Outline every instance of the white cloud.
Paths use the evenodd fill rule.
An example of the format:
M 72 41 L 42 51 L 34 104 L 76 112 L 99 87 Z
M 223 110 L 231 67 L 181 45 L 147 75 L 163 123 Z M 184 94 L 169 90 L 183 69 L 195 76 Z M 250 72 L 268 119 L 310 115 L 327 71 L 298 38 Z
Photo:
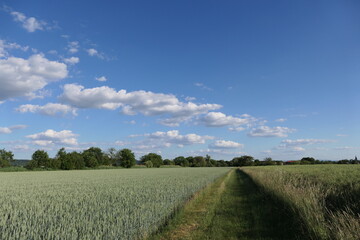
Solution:
M 30 149 L 28 145 L 15 145 L 12 149 L 15 151 L 25 151 Z
M 63 130 L 58 132 L 51 129 L 49 129 L 44 132 L 42 132 L 26 136 L 28 138 L 32 139 L 34 144 L 42 146 L 59 145 L 63 146 L 64 145 L 68 145 L 72 146 L 74 145 L 78 145 L 78 144 L 76 137 L 78 136 L 71 131 L 69 130 Z
M 241 127 L 230 127 L 229 130 L 234 132 L 238 132 L 243 131 L 247 128 Z
M 73 41 L 68 43 L 68 48 L 67 46 L 68 51 L 72 54 L 77 53 L 79 48 L 79 42 L 77 41 Z
M 231 141 L 222 140 L 218 140 L 208 146 L 211 148 L 226 148 L 224 149 L 229 148 L 242 148 L 244 145 L 243 144 Z
M 285 118 L 280 118 L 275 120 L 277 122 L 284 122 L 288 120 Z
M 271 128 L 272 127 L 264 126 L 260 126 L 257 128 L 253 128 L 248 134 L 248 136 L 255 137 L 287 137 L 289 133 L 292 133 L 297 130 L 286 127 L 281 127 L 279 126 Z
M 72 57 L 68 58 L 65 58 L 64 61 L 65 63 L 73 65 L 74 64 L 75 64 L 79 63 L 80 59 L 77 57 Z
M 76 109 L 70 106 L 62 104 L 56 103 L 47 103 L 47 104 L 43 106 L 27 104 L 25 105 L 21 105 L 19 108 L 15 109 L 19 112 L 24 113 L 28 112 L 35 113 L 40 113 L 40 114 L 52 116 L 61 115 L 63 116 L 67 114 L 71 114 L 75 116 L 77 115 L 77 113 Z
M 120 108 L 122 109 L 122 113 L 128 115 L 133 115 L 140 113 L 147 116 L 166 115 L 170 115 L 170 118 L 162 120 L 161 123 L 167 125 L 177 125 L 181 122 L 200 114 L 206 113 L 211 110 L 221 108 L 221 105 L 215 104 L 197 104 L 190 102 L 185 103 L 178 100 L 178 98 L 171 94 L 155 93 L 148 91 L 138 91 L 128 92 L 125 90 L 116 91 L 115 89 L 105 86 L 86 89 L 83 86 L 75 84 L 65 84 L 63 93 L 60 97 L 61 100 L 78 108 L 93 108 L 113 110 Z
M 87 49 L 88 54 L 91 56 L 96 56 L 94 55 L 98 54 L 98 51 L 96 49 L 90 48 L 92 49 Z
M 118 141 L 114 144 L 122 146 L 126 145 L 131 146 L 131 149 L 137 154 L 145 154 L 151 152 L 158 152 L 164 149 L 164 148 L 168 148 L 174 146 L 181 148 L 185 146 L 200 144 L 205 144 L 207 140 L 214 139 L 214 137 L 205 135 L 198 135 L 193 133 L 185 134 L 184 135 L 180 134 L 178 130 L 172 130 L 165 132 L 159 131 L 152 133 L 134 135 L 128 136 L 134 139 L 135 138 L 142 138 L 139 140 L 133 140 L 129 142 Z
M 100 76 L 102 77 L 96 77 L 95 80 L 102 82 L 108 81 L 106 80 L 108 79 L 104 76 Z
M 15 49 L 20 50 L 25 52 L 30 48 L 27 46 L 22 46 L 16 43 L 10 43 L 4 40 L 0 39 L 0 58 L 8 57 L 9 55 L 8 51 L 11 50 Z
M 44 30 L 46 29 L 48 24 L 45 21 L 39 20 L 34 17 L 26 17 L 24 13 L 13 11 L 9 14 L 11 14 L 16 22 L 18 22 L 22 23 L 22 27 L 28 31 L 29 32 L 34 32 L 37 30 Z
M 35 92 L 45 87 L 48 83 L 60 80 L 66 77 L 68 73 L 66 64 L 46 59 L 43 55 L 37 54 L 38 55 L 33 55 L 27 59 L 12 57 L 5 59 L 0 59 L 0 100 L 4 100 L 12 97 L 29 96 Z
M 205 116 L 201 118 L 200 122 L 204 124 L 209 127 L 214 127 L 233 126 L 237 126 L 246 124 L 250 123 L 250 119 L 248 118 L 241 118 L 230 116 L 225 115 L 224 113 L 218 112 L 210 112 L 205 115 Z
M 93 48 L 89 48 L 91 49 L 87 49 L 86 52 L 87 52 L 89 56 L 95 56 L 101 59 L 105 59 L 105 57 L 103 53 L 101 53 L 97 50 Z
M 194 101 L 197 99 L 195 97 L 191 97 L 187 96 L 186 98 L 185 96 L 185 100 L 189 102 Z
M 27 127 L 26 125 L 13 125 L 15 126 L 5 127 L 0 127 L 0 134 L 9 134 L 11 133 L 15 130 L 23 129 Z
M 343 147 L 336 147 L 333 149 L 337 150 L 341 150 L 341 151 L 345 150 L 349 150 L 358 149 L 357 147 L 345 146 Z
M 196 134 L 190 133 L 192 134 L 181 135 L 178 130 L 170 130 L 172 131 L 162 132 L 160 131 L 149 134 L 145 134 L 144 136 L 151 140 L 155 140 L 155 142 L 162 142 L 166 144 L 174 144 L 185 145 L 200 144 L 204 144 L 206 140 L 213 139 L 213 138 L 214 137 L 205 135 L 206 136 L 201 136 Z
M 335 136 L 340 137 L 347 137 L 349 135 L 345 134 L 338 134 Z
M 212 89 L 204 84 L 202 83 L 196 82 L 198 83 L 193 84 L 196 86 L 204 90 L 212 91 L 214 89 Z
M 325 143 L 334 142 L 333 140 L 325 139 L 298 139 L 294 140 L 286 139 L 281 141 L 282 144 L 288 146 L 293 146 L 308 145 L 312 144 Z

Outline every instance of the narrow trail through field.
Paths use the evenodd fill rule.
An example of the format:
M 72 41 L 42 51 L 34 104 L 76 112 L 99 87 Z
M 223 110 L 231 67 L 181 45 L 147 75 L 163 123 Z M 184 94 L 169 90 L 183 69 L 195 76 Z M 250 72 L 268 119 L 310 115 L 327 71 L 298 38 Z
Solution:
M 157 235 L 150 238 L 151 239 L 220 239 L 298 239 L 300 231 L 297 227 L 295 219 L 285 211 L 283 207 L 274 202 L 263 193 L 257 187 L 249 177 L 241 171 L 234 169 L 225 176 L 214 183 L 204 190 L 185 206 L 183 210 L 176 216 L 162 232 Z

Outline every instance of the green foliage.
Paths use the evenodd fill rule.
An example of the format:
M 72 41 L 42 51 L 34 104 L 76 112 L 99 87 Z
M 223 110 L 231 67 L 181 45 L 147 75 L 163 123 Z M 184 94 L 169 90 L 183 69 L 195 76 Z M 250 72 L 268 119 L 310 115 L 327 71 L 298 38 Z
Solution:
M 14 156 L 12 152 L 11 151 L 7 151 L 4 149 L 0 149 L 0 165 L 1 169 L 3 167 L 9 167 L 14 160 L 13 157 Z
M 148 168 L 152 168 L 153 166 L 152 160 L 151 162 L 150 160 L 145 162 L 145 166 Z
M 83 156 L 87 167 L 95 167 L 99 165 L 103 165 L 104 163 L 104 154 L 100 148 L 96 147 L 92 147 L 84 151 L 83 152 Z
M 200 156 L 197 156 L 193 158 L 193 165 L 191 166 L 196 167 L 204 167 L 206 166 L 206 162 L 204 157 Z
M 174 161 L 167 159 L 166 159 L 163 161 L 164 165 L 175 165 L 174 162 Z
M 39 168 L 51 168 L 52 166 L 51 160 L 49 157 L 47 152 L 43 150 L 38 150 L 34 152 L 32 156 L 32 160 L 27 164 L 26 168 L 30 169 Z
M 254 163 L 254 158 L 252 156 L 244 155 L 243 156 L 234 158 L 233 159 L 231 162 L 232 164 L 232 166 L 240 166 L 238 167 L 245 166 L 252 166 Z
M 163 161 L 161 156 L 157 154 L 153 153 L 150 153 L 141 157 L 141 162 L 146 163 L 147 161 L 151 161 L 153 165 L 153 167 L 157 167 L 158 169 L 162 164 L 163 166 Z
M 120 165 L 125 168 L 129 168 L 133 167 L 136 163 L 136 161 L 134 153 L 129 149 L 122 149 L 119 153 Z
M 300 164 L 315 164 L 316 160 L 312 157 L 305 157 L 300 160 Z

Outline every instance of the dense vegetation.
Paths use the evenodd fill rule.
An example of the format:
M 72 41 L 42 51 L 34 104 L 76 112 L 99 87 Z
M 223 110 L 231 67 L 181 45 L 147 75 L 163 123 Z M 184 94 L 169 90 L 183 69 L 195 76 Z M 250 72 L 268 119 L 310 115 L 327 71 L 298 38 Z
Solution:
M 276 161 L 269 157 L 262 160 L 255 159 L 251 156 L 245 155 L 238 157 L 234 157 L 231 161 L 217 160 L 212 159 L 209 155 L 204 156 L 178 156 L 172 160 L 168 159 L 163 160 L 161 155 L 154 153 L 149 153 L 141 157 L 140 161 L 136 161 L 134 153 L 129 149 L 116 150 L 115 148 L 111 148 L 104 152 L 103 150 L 97 147 L 91 147 L 81 152 L 66 152 L 63 147 L 59 150 L 54 158 L 50 158 L 47 152 L 43 150 L 38 150 L 33 153 L 31 161 L 21 161 L 21 163 L 28 162 L 25 166 L 28 169 L 59 169 L 66 170 L 90 168 L 97 168 L 100 166 L 120 166 L 124 168 L 130 168 L 138 164 L 140 164 L 149 168 L 153 167 L 170 166 L 193 167 L 231 167 L 254 166 L 281 165 L 297 165 L 320 164 L 359 164 L 360 162 L 357 158 L 348 160 L 348 159 L 337 161 L 323 161 L 317 160 L 311 157 L 305 157 L 300 160 L 292 161 Z M 14 161 L 12 152 L 2 149 L 0 152 L 0 168 L 8 167 L 12 165 L 20 165 Z
M 155 231 L 167 221 L 179 207 L 195 193 L 230 170 L 227 168 L 170 168 L 166 169 L 137 169 L 129 170 L 121 169 L 90 171 L 59 171 L 51 172 L 45 171 L 36 173 L 28 172 L 4 173 L 0 174 L 0 203 L 1 220 L 0 225 L 0 239 L 136 239 L 144 237 Z
M 293 166 L 281 167 L 277 166 L 271 167 L 245 167 L 241 169 L 252 178 L 264 191 L 272 196 L 279 201 L 283 202 L 286 207 L 292 210 L 293 214 L 301 220 L 304 233 L 312 239 L 360 239 L 360 201 L 360 183 L 358 179 L 360 178 L 360 165 L 344 165 L 340 166 L 332 165 L 326 165 L 324 166 Z

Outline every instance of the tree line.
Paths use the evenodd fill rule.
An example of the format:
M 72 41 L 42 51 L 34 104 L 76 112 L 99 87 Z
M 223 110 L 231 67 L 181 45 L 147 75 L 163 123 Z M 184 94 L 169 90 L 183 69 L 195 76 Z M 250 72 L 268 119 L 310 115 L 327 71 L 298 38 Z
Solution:
M 59 150 L 54 158 L 50 158 L 47 152 L 43 150 L 38 150 L 33 153 L 31 160 L 24 166 L 28 169 L 36 169 L 40 168 L 47 169 L 57 169 L 68 170 L 90 168 L 96 168 L 100 166 L 120 166 L 126 168 L 130 168 L 134 166 L 138 163 L 149 168 L 154 167 L 159 167 L 163 165 L 175 165 L 183 167 L 231 167 L 254 166 L 280 165 L 289 164 L 332 164 L 336 163 L 341 164 L 360 164 L 356 157 L 350 160 L 346 159 L 338 161 L 323 161 L 317 160 L 312 157 L 305 157 L 300 160 L 292 161 L 276 161 L 269 157 L 262 160 L 254 159 L 254 157 L 247 155 L 233 158 L 231 161 L 219 160 L 212 159 L 209 155 L 204 156 L 188 156 L 190 157 L 179 156 L 173 159 L 165 159 L 163 160 L 161 155 L 154 153 L 147 154 L 141 157 L 139 162 L 137 162 L 134 154 L 131 150 L 126 148 L 119 150 L 111 148 L 104 152 L 104 151 L 97 147 L 91 147 L 81 152 L 75 152 L 77 151 L 67 152 L 63 147 Z M 9 167 L 14 161 L 14 155 L 11 151 L 7 151 L 4 149 L 0 149 L 0 167 Z

